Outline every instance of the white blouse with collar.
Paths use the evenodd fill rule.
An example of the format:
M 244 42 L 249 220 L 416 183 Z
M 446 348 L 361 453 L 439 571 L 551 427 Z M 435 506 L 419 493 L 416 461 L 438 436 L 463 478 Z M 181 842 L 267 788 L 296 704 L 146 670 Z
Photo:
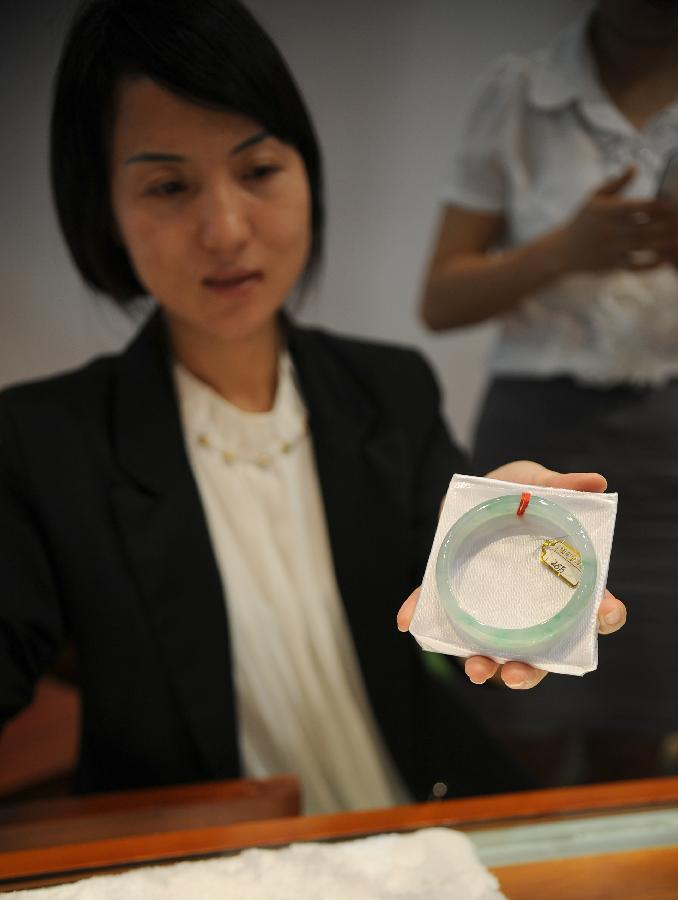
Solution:
M 239 744 L 246 776 L 263 777 L 278 773 L 296 773 L 301 780 L 305 813 L 317 813 L 392 805 L 409 799 L 382 740 L 370 708 L 335 577 L 323 505 L 304 405 L 296 387 L 290 356 L 281 356 L 275 404 L 269 413 L 248 413 L 236 408 L 178 363 L 174 370 L 187 452 L 198 486 L 226 596 L 236 696 Z
M 633 162 L 638 172 L 626 193 L 630 196 L 654 197 L 667 155 L 678 147 L 678 99 L 663 109 L 639 131 L 616 109 L 599 82 L 587 41 L 588 13 L 543 50 L 526 57 L 508 56 L 496 62 L 484 80 L 468 117 L 444 197 L 444 201 L 479 211 L 504 213 L 506 225 L 501 247 L 521 246 L 567 220 L 595 188 Z M 518 310 L 502 318 L 501 340 L 491 359 L 496 374 L 540 377 L 563 374 L 600 386 L 624 383 L 658 384 L 678 375 L 678 277 L 673 267 L 666 266 L 640 273 L 618 270 L 603 274 L 572 274 L 527 297 Z

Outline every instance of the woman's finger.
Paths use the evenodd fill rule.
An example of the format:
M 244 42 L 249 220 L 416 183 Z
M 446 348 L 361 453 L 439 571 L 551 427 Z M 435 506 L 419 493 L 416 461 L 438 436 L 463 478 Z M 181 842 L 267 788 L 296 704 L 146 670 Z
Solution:
M 602 492 L 606 490 L 607 482 L 602 474 L 589 472 L 579 473 L 561 473 L 551 470 L 536 462 L 529 460 L 517 460 L 503 465 L 489 473 L 487 477 L 524 484 L 560 488 L 590 492 Z
M 504 664 L 501 673 L 501 678 L 508 687 L 515 690 L 526 690 L 534 687 L 542 681 L 548 673 L 524 663 L 511 661 Z
M 625 624 L 627 614 L 625 605 L 606 589 L 598 611 L 598 629 L 600 634 L 610 634 L 616 632 Z
M 482 656 L 472 656 L 466 660 L 464 668 L 466 674 L 473 683 L 478 684 L 483 684 L 496 673 L 499 667 L 497 663 L 490 659 Z
M 607 481 L 604 476 L 598 473 L 560 473 L 547 470 L 548 474 L 540 484 L 551 487 L 587 492 L 601 493 L 605 491 L 607 487 Z
M 397 627 L 402 632 L 408 631 L 414 613 L 421 589 L 421 587 L 417 587 L 409 596 L 402 605 L 397 614 Z

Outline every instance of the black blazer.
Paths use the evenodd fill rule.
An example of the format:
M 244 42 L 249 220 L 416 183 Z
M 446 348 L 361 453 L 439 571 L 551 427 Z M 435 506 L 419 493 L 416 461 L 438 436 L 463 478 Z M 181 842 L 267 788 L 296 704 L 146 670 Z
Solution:
M 35 682 L 68 637 L 76 644 L 82 693 L 82 735 L 76 790 L 96 791 L 240 776 L 227 609 L 203 510 L 184 448 L 162 317 L 157 313 L 123 354 L 102 358 L 75 372 L 3 391 L 0 403 L 0 724 L 29 702 Z M 465 710 L 429 674 L 414 640 L 395 629 L 396 609 L 421 578 L 435 528 L 439 504 L 454 469 L 463 464 L 439 417 L 437 388 L 427 364 L 413 351 L 337 337 L 288 325 L 288 342 L 308 411 L 337 578 L 369 696 L 385 741 L 414 795 L 426 798 L 434 781 L 448 782 L 451 795 L 514 788 L 516 783 Z

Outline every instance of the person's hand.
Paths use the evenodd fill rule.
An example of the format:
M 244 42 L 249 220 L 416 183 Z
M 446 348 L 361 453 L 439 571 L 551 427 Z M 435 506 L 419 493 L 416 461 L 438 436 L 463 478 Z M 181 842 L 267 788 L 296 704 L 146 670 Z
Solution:
M 596 473 L 570 473 L 564 474 L 549 470 L 534 461 L 516 461 L 504 465 L 489 473 L 489 477 L 521 484 L 553 487 L 592 492 L 603 492 L 607 486 L 606 478 Z M 537 685 L 548 673 L 522 662 L 511 661 L 501 665 L 486 657 L 472 656 L 465 660 L 465 671 L 472 683 L 481 684 L 493 677 L 501 680 L 511 689 L 528 689 Z M 606 590 L 598 611 L 598 629 L 600 634 L 610 634 L 619 630 L 626 622 L 626 610 L 623 603 Z M 397 615 L 397 624 L 400 631 L 406 632 L 409 628 L 421 590 L 417 588 L 402 605 Z
M 678 212 L 672 202 L 666 199 L 632 199 L 621 197 L 620 193 L 635 175 L 635 168 L 631 165 L 621 174 L 605 182 L 592 194 L 569 222 L 557 231 L 558 239 L 556 245 L 562 272 L 586 271 L 595 272 L 619 268 L 636 271 L 650 269 L 664 263 L 678 264 Z

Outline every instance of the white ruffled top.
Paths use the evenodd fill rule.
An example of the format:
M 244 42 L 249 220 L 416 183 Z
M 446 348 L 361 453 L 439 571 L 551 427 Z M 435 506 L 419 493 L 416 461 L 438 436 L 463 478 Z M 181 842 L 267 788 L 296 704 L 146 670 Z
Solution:
M 199 489 L 226 598 L 236 689 L 239 742 L 246 776 L 264 777 L 279 773 L 297 773 L 302 783 L 305 812 L 311 813 L 384 806 L 409 800 L 374 721 L 336 581 L 322 499 L 304 404 L 296 385 L 290 357 L 282 354 L 274 406 L 269 412 L 252 413 L 239 410 L 177 363 L 175 375 L 187 451 Z

